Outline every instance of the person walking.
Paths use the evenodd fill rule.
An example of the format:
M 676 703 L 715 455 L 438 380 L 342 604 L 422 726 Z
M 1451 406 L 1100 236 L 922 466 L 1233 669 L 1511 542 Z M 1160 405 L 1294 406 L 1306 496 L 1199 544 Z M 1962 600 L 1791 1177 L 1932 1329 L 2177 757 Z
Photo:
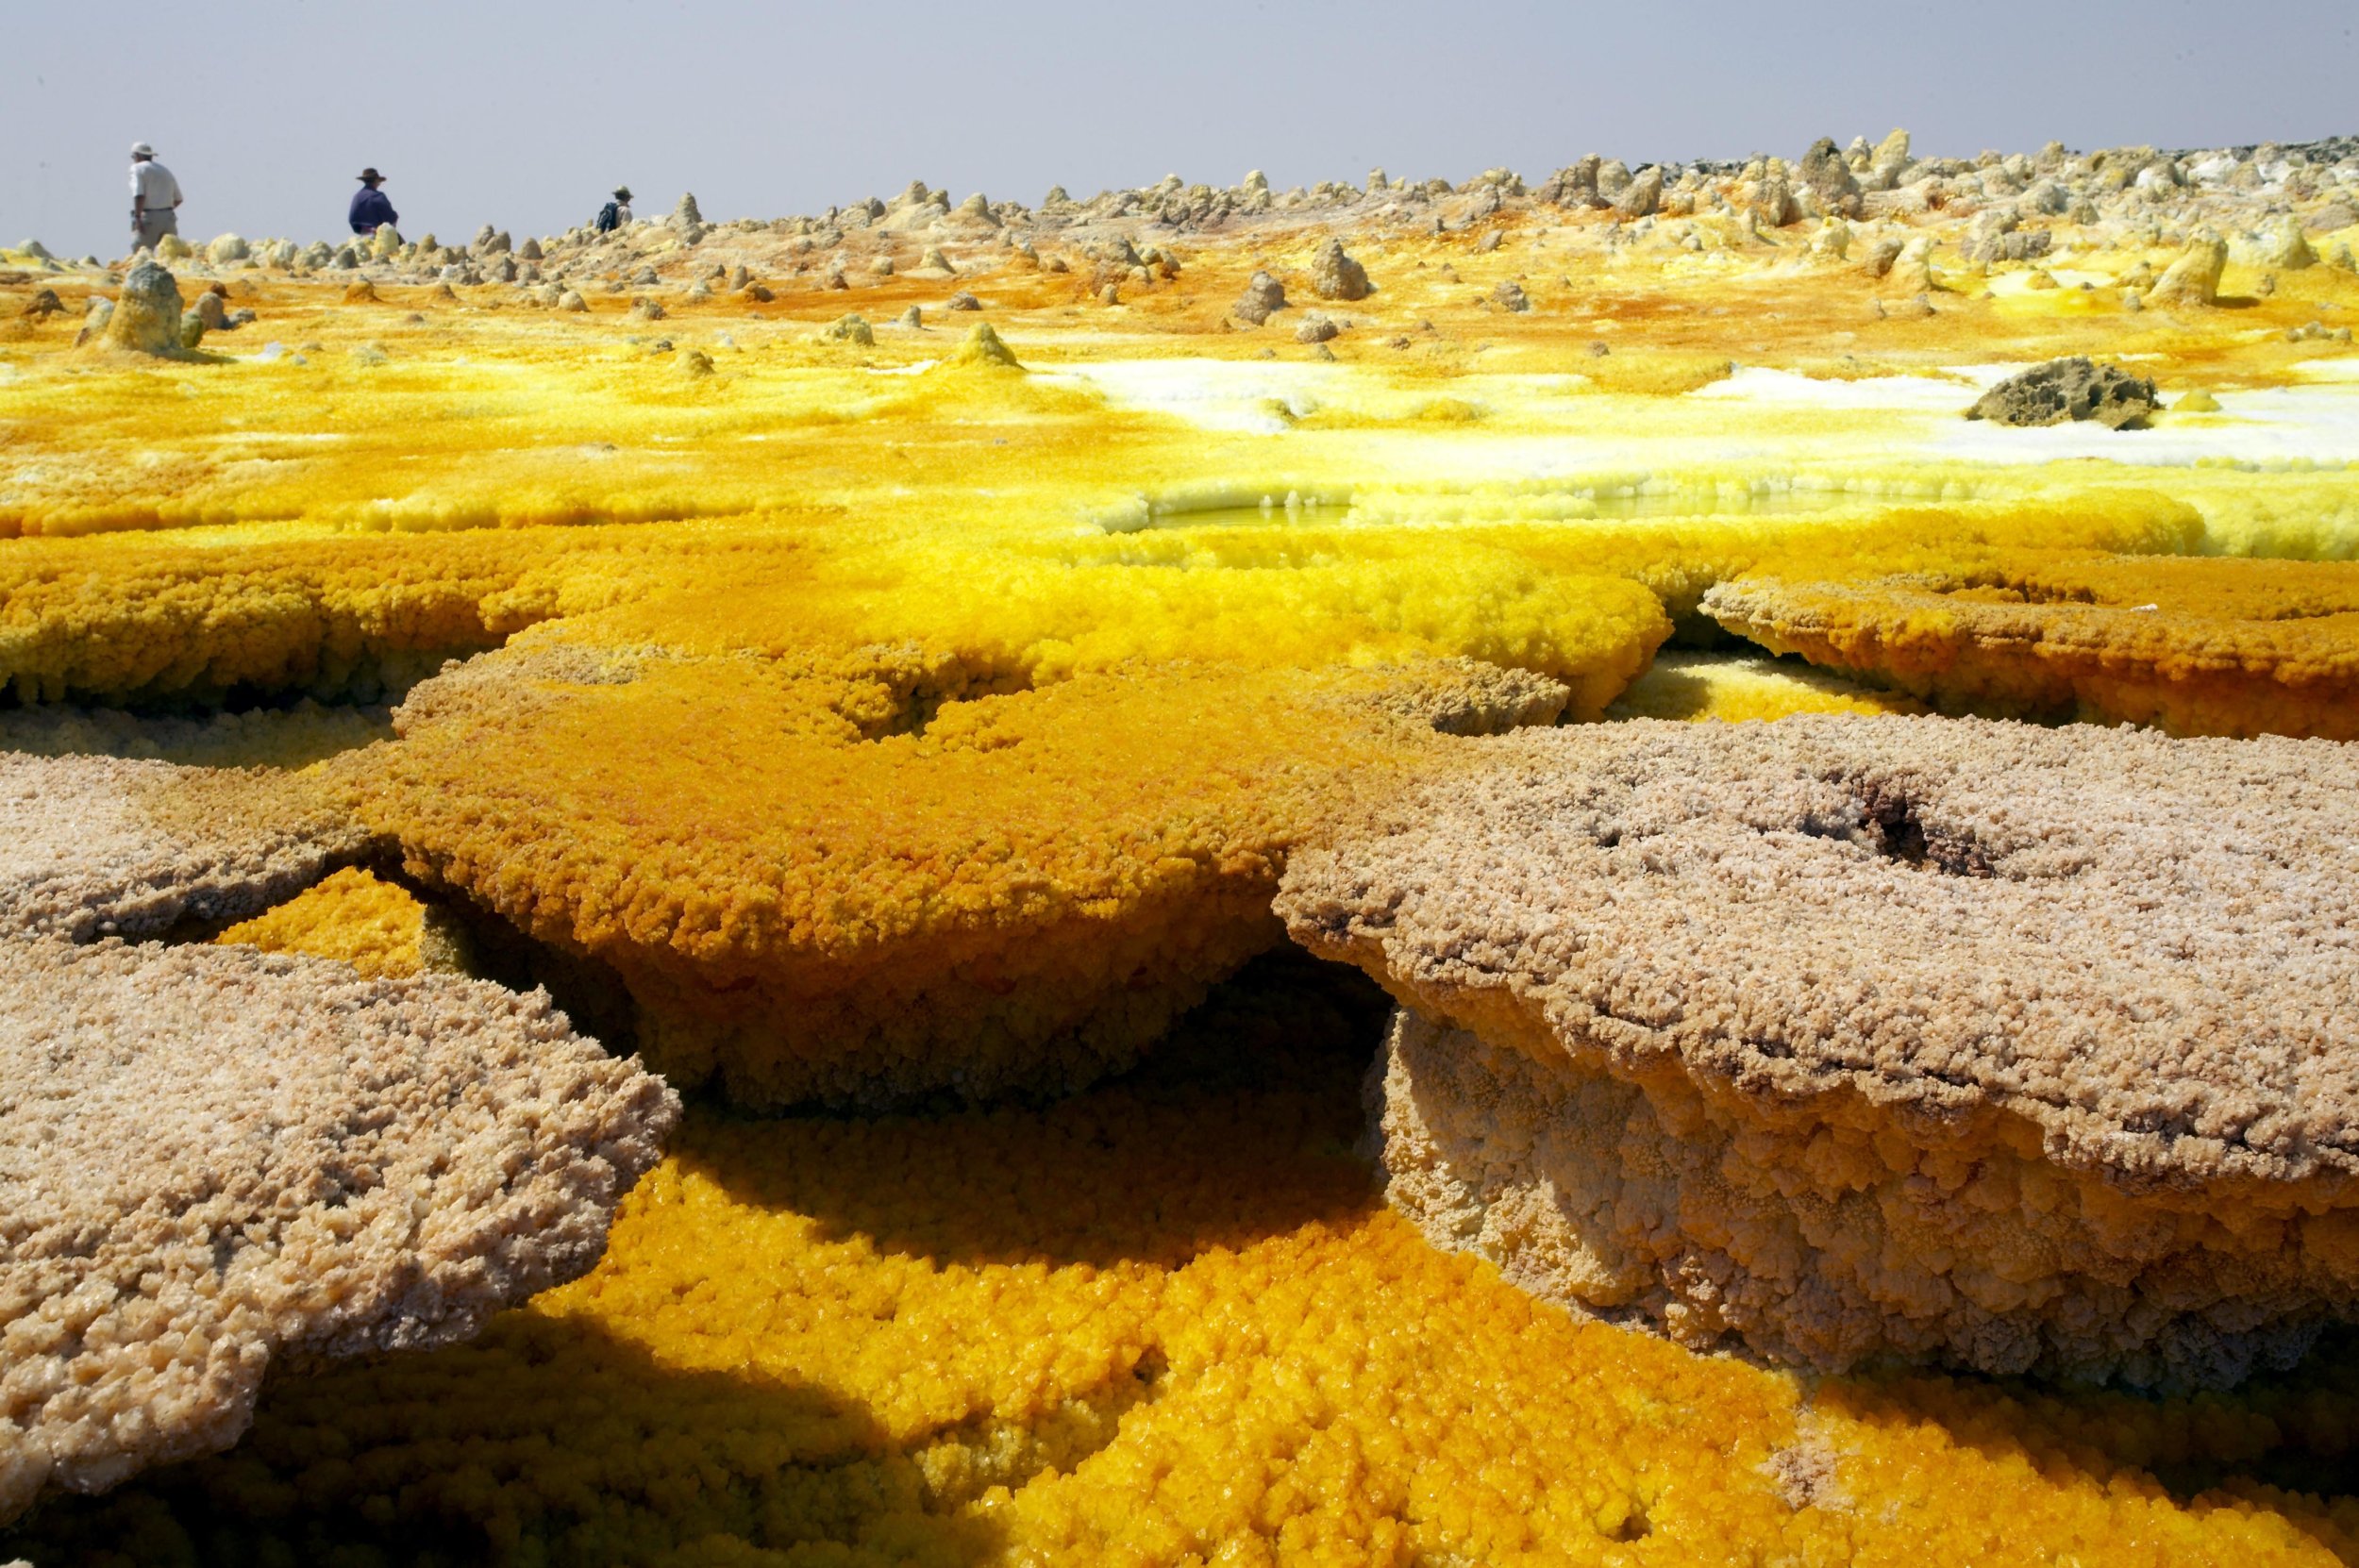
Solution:
M 629 204 L 632 194 L 627 186 L 619 186 L 612 192 L 612 198 L 602 207 L 594 223 L 594 231 L 601 234 L 613 232 L 629 225 L 633 220 Z
M 382 225 L 397 225 L 398 216 L 390 200 L 380 189 L 385 177 L 373 166 L 364 169 L 358 177 L 362 189 L 355 193 L 348 211 L 348 221 L 355 236 L 371 237 Z
M 155 160 L 153 146 L 142 141 L 131 147 L 130 188 L 132 199 L 131 221 L 134 249 L 154 249 L 165 236 L 176 234 L 176 209 L 182 203 L 182 192 L 170 170 Z

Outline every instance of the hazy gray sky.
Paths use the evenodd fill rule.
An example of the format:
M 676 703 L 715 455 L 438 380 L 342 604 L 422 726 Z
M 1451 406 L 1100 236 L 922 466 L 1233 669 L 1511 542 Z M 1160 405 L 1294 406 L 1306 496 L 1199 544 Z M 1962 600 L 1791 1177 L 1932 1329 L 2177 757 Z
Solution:
M 295 0 L 111 6 L 80 13 L 8 0 L 0 6 L 0 242 L 36 235 L 63 254 L 125 248 L 127 145 L 146 138 L 184 186 L 183 234 L 336 236 L 360 167 L 383 168 L 406 231 L 463 240 L 487 219 L 522 236 L 586 221 L 613 182 L 629 182 L 648 216 L 693 189 L 708 217 L 776 216 L 895 191 L 911 180 L 1034 202 L 1052 182 L 1081 195 L 1163 175 L 1230 184 L 1258 166 L 1280 187 L 1368 171 L 1458 179 L 1499 162 L 1535 178 L 1587 150 L 1640 160 L 1800 151 L 1812 138 L 1912 129 L 1923 153 L 2147 142 L 2178 147 L 2359 132 L 2359 3 L 2296 0 L 2249 7 L 2169 0 L 2142 4 L 1815 5 L 1648 0 L 1615 5 L 1199 0 L 1184 5 L 1009 0 L 995 6 L 909 0 L 888 7 L 695 0 L 401 0 L 384 7 Z

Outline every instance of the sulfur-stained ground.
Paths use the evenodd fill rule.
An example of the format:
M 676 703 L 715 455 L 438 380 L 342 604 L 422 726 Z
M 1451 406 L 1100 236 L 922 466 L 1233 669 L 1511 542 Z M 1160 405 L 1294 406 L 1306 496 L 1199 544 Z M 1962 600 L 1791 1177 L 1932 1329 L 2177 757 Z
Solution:
M 300 770 L 369 836 L 368 861 L 223 939 L 328 955 L 373 974 L 446 965 L 549 985 L 577 1023 L 697 1093 L 670 1159 L 629 1197 L 598 1271 L 503 1319 L 477 1344 L 276 1379 L 242 1445 L 93 1500 L 54 1499 L 0 1535 L 0 1555 L 62 1562 L 962 1563 L 2245 1562 L 2359 1560 L 2350 1342 L 2238 1393 L 2168 1400 L 1917 1372 L 1814 1380 L 1564 1315 L 1383 1209 L 1358 1144 L 1382 998 L 1288 952 L 1267 904 L 1287 855 L 1379 794 L 1458 765 L 1463 737 L 1531 723 L 1932 710 L 2330 735 L 2359 696 L 2349 586 L 2359 542 L 2359 276 L 2329 260 L 2277 272 L 2233 257 L 2213 306 L 2123 306 L 2180 253 L 2159 226 L 2061 218 L 2037 261 L 1968 262 L 1966 210 L 1885 214 L 1833 255 L 1814 224 L 1654 223 L 1464 191 L 1422 206 L 1302 207 L 1190 228 L 1116 215 L 722 225 L 546 247 L 539 281 L 437 282 L 424 259 L 356 269 L 176 265 L 257 318 L 174 360 L 75 345 L 97 273 L 0 273 L 0 747 Z M 2163 406 L 2146 429 L 1992 427 L 1961 412 L 2009 369 L 2083 353 L 2153 378 Z M 1928 288 L 1902 290 L 1860 264 L 1883 232 L 1935 240 Z M 1369 272 L 1369 297 L 1318 299 L 1313 252 L 1334 233 Z M 1292 303 L 1257 326 L 1231 309 L 1262 269 Z

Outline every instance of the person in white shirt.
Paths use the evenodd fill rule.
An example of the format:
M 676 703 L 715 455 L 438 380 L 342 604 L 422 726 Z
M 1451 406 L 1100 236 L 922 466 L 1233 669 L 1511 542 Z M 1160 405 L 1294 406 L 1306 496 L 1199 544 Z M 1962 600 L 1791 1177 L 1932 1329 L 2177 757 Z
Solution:
M 142 141 L 131 148 L 130 186 L 132 198 L 131 220 L 134 248 L 154 249 L 163 237 L 176 233 L 176 211 L 183 195 L 172 173 L 155 159 L 152 146 Z

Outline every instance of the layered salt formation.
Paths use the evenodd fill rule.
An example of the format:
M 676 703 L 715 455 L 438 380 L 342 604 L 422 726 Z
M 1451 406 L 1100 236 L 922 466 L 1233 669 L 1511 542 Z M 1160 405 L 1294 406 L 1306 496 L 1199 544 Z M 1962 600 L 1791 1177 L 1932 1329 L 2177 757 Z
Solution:
M 1721 624 L 1779 653 L 1868 675 L 1949 709 L 2005 717 L 2074 718 L 2154 725 L 2183 734 L 2247 736 L 2272 733 L 2359 740 L 2359 562 L 2053 556 L 2018 552 L 1977 566 L 1847 582 L 1752 577 L 1717 585 L 1703 596 L 1702 609 Z
M 471 1336 L 498 1309 L 582 1273 L 599 1258 L 616 1203 L 657 1158 L 679 1107 L 663 1083 L 575 1033 L 546 998 L 446 974 L 363 977 L 346 963 L 239 946 L 127 945 L 118 938 L 263 909 L 358 845 L 352 826 L 282 779 L 107 759 L 0 759 L 0 1520 L 48 1490 L 103 1491 L 145 1466 L 227 1447 L 245 1427 L 270 1365 L 438 1344 Z
M 308 784 L 259 772 L 180 768 L 159 761 L 72 757 L 47 759 L 0 752 L 0 940 L 43 932 L 80 941 L 119 932 L 165 930 L 182 922 L 203 923 L 254 915 L 317 880 L 337 859 L 356 857 L 365 842 L 360 827 Z
M 2321 1322 L 2359 1310 L 2359 945 L 2352 935 L 2359 853 L 2338 819 L 2359 780 L 2359 754 L 2330 742 L 2176 741 L 2150 734 L 1917 719 L 1799 719 L 1761 726 L 1624 725 L 1489 741 L 1487 768 L 1435 784 L 1333 848 L 1295 858 L 1279 904 L 1298 942 L 1369 970 L 1402 1002 L 1379 1078 L 1377 1136 L 1393 1202 L 1443 1245 L 1482 1251 L 1529 1289 L 1597 1310 L 1648 1318 L 1698 1347 L 1737 1341 L 1776 1360 L 1834 1370 L 1890 1357 L 2145 1385 L 2227 1383 L 2300 1355 Z
M 575 1034 L 545 997 L 443 975 L 365 980 L 332 960 L 226 948 L 13 942 L 0 957 L 0 1072 L 13 1101 L 0 1126 L 0 1519 L 17 1512 L 45 1488 L 102 1491 L 145 1466 L 227 1447 L 244 1428 L 269 1365 L 441 1344 L 470 1337 L 497 1310 L 584 1272 L 599 1258 L 616 1202 L 655 1161 L 678 1105 L 661 1082 Z
M 528 933 L 622 972 L 651 1056 L 756 1102 L 1071 1086 L 1173 1042 L 1163 1023 L 1238 955 L 1279 938 L 1267 903 L 1282 858 L 1338 810 L 1471 746 L 1415 726 L 1482 729 L 1546 716 L 1545 681 L 1439 701 L 1370 672 L 1460 658 L 1548 677 L 1594 718 L 1716 583 L 1965 574 L 2008 547 L 2349 556 L 2359 526 L 2343 392 L 2331 382 L 2358 289 L 2359 145 L 1914 159 L 1904 136 L 1803 158 L 1633 170 L 1593 157 L 1531 190 L 1513 175 L 1292 191 L 1163 184 L 1032 207 L 930 190 L 777 223 L 675 221 L 533 242 L 218 244 L 171 260 L 213 355 L 65 354 L 109 325 L 99 269 L 0 271 L 0 387 L 14 459 L 0 487 L 0 743 L 292 765 L 331 753 L 381 853 L 480 907 L 469 929 L 505 972 Z M 1121 1083 L 1033 1110 L 747 1122 L 708 1108 L 676 1163 L 636 1190 L 605 1266 L 464 1345 L 280 1380 L 236 1452 L 38 1511 L 0 1559 L 309 1560 L 436 1551 L 594 1564 L 684 1556 L 1498 1563 L 1595 1558 L 2024 1560 L 2099 1542 L 2090 1560 L 2353 1560 L 2351 1357 L 2308 1362 L 2297 1395 L 2176 1402 L 2083 1393 L 2023 1403 L 1971 1377 L 1809 1383 L 1564 1316 L 1360 1202 L 1349 1068 L 1304 1106 L 1266 1088 L 1143 1110 Z M 2120 360 L 2165 398 L 2150 433 L 1966 425 L 1959 384 L 1880 373 L 2073 356 Z M 347 871 L 225 935 L 400 975 L 448 960 L 416 898 Z M 1910 703 L 1796 669 L 1676 661 L 1620 696 L 1621 711 L 1737 718 Z M 540 627 L 425 692 L 404 739 L 359 752 L 411 681 Z M 2283 728 L 2279 692 L 2247 680 L 2207 710 Z M 205 710 L 310 695 L 329 720 Z M 628 1015 L 588 984 L 576 1021 Z M 2041 662 L 2016 646 L 1988 660 L 2008 680 Z M 559 642 L 583 653 L 572 673 L 532 661 Z M 2048 465 L 2064 449 L 2137 462 Z

